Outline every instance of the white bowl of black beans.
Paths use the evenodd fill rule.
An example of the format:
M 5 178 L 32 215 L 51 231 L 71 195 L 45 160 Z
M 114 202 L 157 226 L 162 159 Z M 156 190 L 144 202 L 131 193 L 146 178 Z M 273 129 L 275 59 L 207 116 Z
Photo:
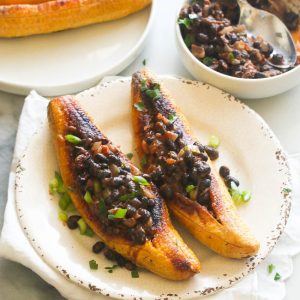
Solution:
M 238 17 L 238 8 L 235 0 L 194 0 L 192 1 L 185 1 L 176 18 L 176 36 L 180 56 L 184 65 L 195 78 L 210 84 L 241 98 L 250 99 L 270 97 L 284 92 L 300 84 L 300 66 L 298 65 L 286 70 L 276 69 L 266 62 L 269 60 L 280 61 L 282 57 L 274 53 L 271 45 L 261 37 L 250 37 L 246 35 L 243 26 L 236 25 Z M 292 31 L 298 30 L 300 38 L 299 12 L 295 13 L 291 9 L 284 5 L 284 1 L 280 1 L 281 17 Z M 256 0 L 247 0 L 260 8 L 272 11 L 272 7 L 263 7 L 267 2 Z

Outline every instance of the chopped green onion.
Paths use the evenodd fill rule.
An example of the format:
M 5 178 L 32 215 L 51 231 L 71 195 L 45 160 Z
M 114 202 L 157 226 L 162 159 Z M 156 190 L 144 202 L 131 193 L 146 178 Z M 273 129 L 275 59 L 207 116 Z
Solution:
M 49 184 L 49 191 L 51 195 L 55 194 L 57 192 L 58 182 L 57 178 L 55 177 L 52 179 L 51 180 Z
M 269 265 L 268 266 L 268 273 L 271 274 L 275 268 L 275 265 L 271 264 Z
M 63 222 L 67 222 L 68 218 L 68 215 L 64 212 L 59 212 L 58 217 L 59 217 L 59 221 L 60 220 Z
M 147 159 L 146 155 L 144 155 L 141 160 L 140 163 L 142 169 L 147 163 Z
M 86 191 L 85 196 L 84 194 L 84 199 L 88 204 L 89 202 L 89 204 L 93 202 L 92 196 L 91 195 L 89 191 Z
M 160 86 L 157 84 L 156 84 L 153 89 L 147 89 L 145 92 L 147 96 L 154 100 L 158 100 L 161 96 L 160 90 Z
M 127 209 L 120 208 L 114 213 L 116 214 L 110 214 L 108 215 L 108 219 L 112 220 L 113 219 L 122 219 L 126 216 L 127 210 Z
M 230 193 L 233 201 L 234 201 L 235 205 L 240 205 L 249 201 L 250 201 L 251 197 L 251 193 L 247 191 L 240 191 L 236 184 L 232 181 L 231 182 L 231 187 L 229 190 Z
M 107 208 L 103 199 L 101 199 L 99 203 L 99 209 L 100 215 L 105 216 L 106 216 L 108 212 L 107 213 Z
M 187 34 L 184 39 L 184 41 L 187 47 L 190 48 L 191 46 L 195 41 L 195 37 L 193 35 L 189 34 Z
M 192 20 L 197 19 L 198 18 L 197 14 L 193 13 L 189 14 L 189 19 Z
M 143 92 L 147 90 L 147 86 L 146 79 L 142 79 L 144 80 L 141 80 L 141 91 Z
M 88 226 L 84 234 L 85 235 L 91 237 L 95 236 L 94 235 L 94 231 L 89 227 Z
M 277 272 L 274 277 L 274 280 L 277 281 L 281 279 L 281 275 Z
M 215 148 L 215 149 L 219 147 L 220 143 L 220 141 L 218 137 L 214 135 L 211 135 L 209 139 L 208 146 Z
M 133 157 L 133 153 L 127 153 L 126 155 L 129 160 L 131 160 Z
M 292 192 L 292 189 L 288 188 L 283 188 L 283 192 L 285 193 L 289 193 Z
M 137 111 L 142 112 L 143 111 L 145 107 L 143 102 L 138 102 L 134 104 L 134 108 L 135 107 Z
M 98 269 L 98 265 L 96 261 L 94 260 L 90 260 L 89 263 L 90 269 L 93 270 L 97 270 Z
M 139 195 L 138 194 L 137 192 L 131 192 L 131 193 L 120 196 L 119 200 L 123 202 L 125 202 L 134 198 Z
M 168 117 L 168 121 L 169 119 L 170 123 L 174 123 L 178 117 L 177 117 L 175 113 L 170 114 Z
M 205 57 L 202 61 L 202 63 L 206 65 L 207 66 L 211 66 L 213 63 L 214 59 L 211 57 Z
M 190 185 L 186 186 L 186 192 L 189 193 L 190 193 L 196 189 L 196 186 L 194 185 Z
M 63 181 L 61 175 L 57 172 L 55 172 L 55 174 L 54 178 L 50 181 L 49 186 L 49 190 L 50 194 L 60 193 L 64 193 L 66 190 L 64 186 Z
M 67 134 L 66 136 L 65 134 L 65 139 L 70 143 L 76 145 L 80 144 L 81 143 L 81 139 L 78 137 L 71 134 Z
M 79 225 L 80 234 L 83 235 L 86 233 L 87 229 L 87 225 L 83 219 L 81 218 L 77 221 L 78 227 Z
M 97 193 L 101 192 L 101 186 L 100 182 L 96 180 L 95 182 L 94 180 L 94 189 L 95 193 Z
M 58 202 L 60 209 L 61 207 L 61 210 L 65 211 L 68 207 L 71 202 L 70 195 L 69 197 L 68 193 L 64 192 L 66 193 L 63 193 L 63 194 L 59 200 L 59 204 Z
M 247 191 L 242 191 L 241 193 L 241 197 L 243 202 L 247 202 L 251 200 L 251 193 Z
M 230 52 L 228 55 L 228 58 L 230 62 L 231 64 L 235 58 L 234 54 L 232 53 L 234 52 Z
M 133 178 L 134 182 L 139 183 L 140 185 L 147 186 L 151 184 L 143 177 L 141 176 L 133 176 Z
M 139 274 L 137 270 L 132 270 L 131 273 L 131 277 L 134 278 L 139 278 Z
M 113 273 L 113 270 L 117 268 L 118 266 L 119 265 L 114 265 L 110 267 L 105 267 L 106 271 L 107 269 L 109 273 Z
M 192 22 L 189 18 L 186 18 L 182 19 L 178 19 L 177 23 L 180 25 L 182 25 L 186 27 L 188 29 L 190 29 Z
M 145 58 L 142 62 L 143 66 L 146 66 L 146 60 Z

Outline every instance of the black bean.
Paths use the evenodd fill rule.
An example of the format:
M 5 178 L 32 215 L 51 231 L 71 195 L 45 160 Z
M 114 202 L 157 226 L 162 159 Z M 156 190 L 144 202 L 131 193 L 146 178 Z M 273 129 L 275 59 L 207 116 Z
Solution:
M 185 173 L 184 173 L 181 178 L 181 183 L 184 187 L 185 186 L 189 185 L 190 181 L 190 179 L 189 174 Z
M 82 154 L 78 155 L 75 159 L 74 164 L 75 164 L 75 168 L 79 170 L 83 170 L 85 167 L 85 163 L 87 159 L 87 158 L 86 154 Z
M 256 72 L 254 75 L 254 78 L 259 79 L 268 77 L 263 73 L 261 72 Z
M 188 168 L 191 168 L 193 165 L 194 160 L 194 156 L 191 151 L 185 151 L 184 156 L 184 160 Z
M 168 199 L 169 199 L 173 196 L 173 192 L 170 186 L 166 184 L 164 184 L 160 187 L 160 191 L 162 195 L 162 196 Z
M 151 215 L 149 211 L 143 208 L 139 208 L 137 211 L 137 212 L 140 216 L 139 220 L 142 222 L 146 222 L 150 217 Z
M 97 153 L 94 158 L 97 163 L 103 163 L 108 164 L 108 160 L 106 156 L 100 153 Z
M 112 186 L 115 187 L 120 187 L 123 183 L 123 179 L 120 177 L 113 177 L 112 180 Z
M 109 164 L 110 163 L 112 163 L 118 166 L 121 166 L 122 164 L 122 163 L 119 157 L 111 153 L 110 153 L 108 157 Z
M 206 162 L 208 160 L 208 156 L 204 153 L 200 153 L 199 155 L 198 153 L 198 156 L 201 160 Z
M 165 147 L 169 150 L 174 151 L 176 151 L 176 147 L 175 143 L 171 140 L 170 139 L 166 139 L 164 142 Z
M 142 205 L 141 201 L 136 198 L 132 198 L 134 199 L 131 199 L 128 203 L 135 208 L 140 208 Z
M 155 183 L 159 183 L 161 181 L 163 173 L 161 167 L 162 166 L 157 166 L 155 170 L 151 173 L 151 177 L 152 179 Z
M 205 189 L 209 188 L 211 184 L 211 180 L 209 179 L 204 179 L 203 181 L 202 179 L 198 185 L 198 187 L 200 191 L 204 191 Z
M 146 142 L 149 146 L 155 139 L 154 136 L 150 136 L 146 137 Z
M 78 222 L 77 224 L 78 220 L 82 217 L 78 215 L 73 215 L 69 217 L 67 221 L 67 225 L 69 229 L 73 230 L 77 228 L 78 228 Z
M 228 39 L 229 39 L 229 43 L 232 44 L 234 44 L 238 39 L 236 34 L 235 33 L 231 33 L 227 35 Z
M 136 213 L 136 208 L 129 204 L 127 204 L 127 208 L 126 206 L 127 210 L 126 217 L 130 218 L 131 217 Z
M 226 166 L 221 166 L 219 170 L 219 173 L 222 178 L 225 178 L 230 175 L 230 169 Z
M 202 205 L 205 206 L 209 206 L 210 204 L 210 193 L 208 192 L 206 193 L 205 194 L 198 197 L 197 202 Z
M 213 45 L 207 45 L 209 46 L 205 48 L 205 52 L 207 56 L 213 57 L 216 53 L 215 48 Z
M 133 218 L 129 218 L 127 219 L 123 219 L 123 223 L 126 227 L 131 228 L 132 228 L 136 225 L 137 221 Z
M 134 242 L 138 244 L 144 244 L 146 240 L 146 235 L 144 229 L 141 227 L 136 227 L 134 230 Z
M 137 188 L 136 189 L 136 185 L 133 181 L 129 181 L 127 184 L 127 185 L 129 192 L 136 192 Z
M 230 175 L 225 178 L 225 183 L 228 188 L 231 188 L 231 182 L 234 182 L 236 186 L 240 186 L 238 185 L 240 184 L 238 180 L 232 176 L 230 176 Z
M 211 160 L 216 160 L 219 156 L 219 152 L 215 149 L 214 148 L 209 146 L 205 146 L 205 150 L 207 154 Z
M 110 196 L 106 198 L 105 197 L 104 201 L 107 206 L 113 205 L 112 204 L 114 200 L 115 199 L 111 196 Z
M 99 173 L 99 177 L 102 178 L 108 178 L 112 176 L 110 175 L 112 175 L 110 170 L 108 169 L 103 169 L 105 170 L 100 170 Z
M 200 44 L 205 44 L 207 43 L 209 39 L 207 35 L 203 33 L 198 33 L 195 38 L 196 42 Z
M 192 8 L 195 13 L 199 13 L 201 10 L 201 6 L 199 4 L 195 3 L 192 5 Z
M 275 65 L 280 65 L 284 63 L 284 58 L 282 54 L 274 54 L 271 59 L 272 63 L 277 64 Z
M 92 248 L 92 251 L 97 254 L 101 252 L 105 247 L 105 244 L 102 242 L 99 241 L 95 243 Z
M 114 261 L 116 260 L 117 253 L 115 251 L 108 249 L 107 248 L 104 252 L 104 256 L 109 260 Z
M 197 174 L 198 174 L 202 177 L 204 177 L 208 175 L 211 171 L 211 169 L 209 165 L 205 162 L 201 161 L 199 161 L 195 162 L 195 166 L 194 164 Z
M 117 254 L 116 257 L 116 261 L 118 265 L 118 266 L 123 267 L 126 265 L 127 261 L 124 257 L 119 254 Z

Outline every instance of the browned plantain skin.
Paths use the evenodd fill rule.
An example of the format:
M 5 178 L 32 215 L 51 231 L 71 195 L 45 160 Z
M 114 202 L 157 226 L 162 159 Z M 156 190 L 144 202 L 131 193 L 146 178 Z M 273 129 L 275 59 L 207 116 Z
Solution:
M 83 111 L 79 107 L 76 101 L 70 96 L 65 96 L 56 98 L 50 101 L 48 108 L 48 116 L 54 144 L 61 174 L 65 185 L 71 188 L 69 193 L 73 203 L 80 214 L 86 222 L 94 231 L 109 247 L 136 264 L 149 270 L 154 273 L 171 280 L 181 280 L 189 278 L 199 272 L 200 268 L 200 263 L 194 254 L 183 241 L 171 224 L 167 208 L 162 199 L 161 214 L 162 219 L 161 226 L 157 231 L 152 240 L 147 240 L 145 244 L 141 245 L 136 245 L 120 236 L 114 235 L 108 235 L 102 228 L 100 222 L 93 217 L 88 205 L 80 195 L 79 189 L 76 185 L 76 179 L 73 171 L 70 152 L 71 148 L 64 138 L 72 119 L 72 126 L 80 127 L 87 131 L 94 132 L 96 131 L 103 136 L 99 129 L 95 126 Z M 129 165 L 139 173 L 138 169 L 128 160 L 124 154 L 121 154 L 122 159 L 126 159 Z M 152 185 L 151 188 L 156 194 L 156 187 Z
M 259 243 L 248 227 L 242 220 L 238 214 L 236 208 L 226 187 L 223 181 L 216 170 L 212 162 L 207 160 L 212 170 L 211 175 L 211 185 L 210 194 L 213 208 L 216 218 L 211 215 L 205 207 L 189 199 L 182 195 L 178 195 L 171 200 L 167 201 L 167 205 L 178 220 L 200 241 L 211 249 L 225 257 L 236 258 L 242 258 L 254 255 L 259 251 Z M 142 101 L 140 86 L 141 80 L 145 80 L 150 83 L 159 83 L 155 76 L 145 69 L 133 74 L 132 83 L 132 99 L 133 105 L 138 102 Z M 181 122 L 182 129 L 190 136 L 191 140 L 196 140 L 192 135 L 190 127 L 186 119 L 174 102 L 169 92 L 160 84 L 160 89 L 165 105 L 173 108 Z M 140 115 L 138 111 L 132 105 L 132 118 L 135 141 L 139 157 L 143 157 Z

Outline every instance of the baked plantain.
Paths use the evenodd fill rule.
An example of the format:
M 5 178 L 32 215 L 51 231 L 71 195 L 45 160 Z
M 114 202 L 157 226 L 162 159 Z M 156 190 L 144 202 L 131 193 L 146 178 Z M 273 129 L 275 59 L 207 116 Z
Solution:
M 133 104 L 132 111 L 134 134 L 138 155 L 142 159 L 145 172 L 151 175 L 153 181 L 158 187 L 161 194 L 166 200 L 168 206 L 174 215 L 197 239 L 214 251 L 224 256 L 234 258 L 242 258 L 256 254 L 259 248 L 259 243 L 239 216 L 228 191 L 223 181 L 215 169 L 213 164 L 206 154 L 207 149 L 192 136 L 190 128 L 186 120 L 172 99 L 169 93 L 148 70 L 144 69 L 132 76 L 132 98 Z
M 120 150 L 109 141 L 91 121 L 70 95 L 51 100 L 48 107 L 48 117 L 58 160 L 60 170 L 64 183 L 68 188 L 71 199 L 79 213 L 94 231 L 109 247 L 137 265 L 145 268 L 167 279 L 178 280 L 186 279 L 199 272 L 200 268 L 199 262 L 192 251 L 186 245 L 171 224 L 167 208 L 157 192 L 157 188 L 152 184 L 147 176 L 142 174 L 127 158 Z

